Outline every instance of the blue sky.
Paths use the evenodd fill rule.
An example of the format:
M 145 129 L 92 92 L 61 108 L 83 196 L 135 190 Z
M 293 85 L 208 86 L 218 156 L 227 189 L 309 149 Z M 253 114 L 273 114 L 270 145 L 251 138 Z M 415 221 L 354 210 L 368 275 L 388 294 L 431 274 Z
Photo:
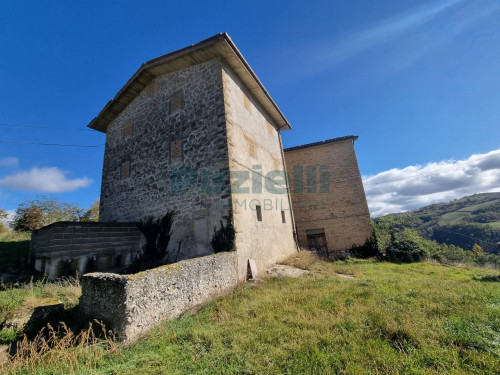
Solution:
M 143 62 L 224 31 L 228 32 L 291 123 L 293 130 L 282 133 L 285 147 L 351 134 L 359 135 L 356 150 L 372 213 L 376 214 L 407 209 L 476 192 L 500 190 L 500 94 L 500 3 L 496 0 L 382 0 L 376 1 L 338 0 L 309 2 L 297 1 L 209 2 L 121 1 L 52 2 L 44 1 L 2 1 L 0 7 L 0 208 L 14 210 L 19 202 L 44 194 L 88 206 L 99 197 L 103 147 L 85 148 L 10 144 L 1 142 L 33 142 L 90 145 L 103 145 L 105 135 L 85 128 Z M 9 124 L 59 127 L 65 129 L 15 127 Z

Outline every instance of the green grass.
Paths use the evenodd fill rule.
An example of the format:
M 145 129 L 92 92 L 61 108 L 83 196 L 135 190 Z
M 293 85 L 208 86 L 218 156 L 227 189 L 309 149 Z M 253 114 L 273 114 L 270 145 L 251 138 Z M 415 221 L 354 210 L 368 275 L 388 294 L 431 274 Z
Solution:
M 69 309 L 77 305 L 81 291 L 77 280 L 71 279 L 54 282 L 50 282 L 39 281 L 32 283 L 27 283 L 17 287 L 11 286 L 4 286 L 5 290 L 0 291 L 0 326 L 8 319 L 12 317 L 15 312 L 23 312 L 40 305 L 56 303 L 59 301 L 65 304 L 65 308 Z M 5 343 L 14 341 L 18 332 L 8 330 L 0 329 L 0 343 Z
M 496 199 L 498 200 L 494 200 L 478 204 L 467 206 L 457 210 L 440 216 L 439 219 L 439 225 L 456 225 L 464 222 L 464 218 L 465 219 L 471 216 L 473 211 L 486 207 L 492 206 L 500 201 L 500 199 Z M 481 223 L 485 225 L 490 225 L 496 228 L 500 226 L 496 225 L 499 221 L 494 223 Z M 481 224 L 480 222 L 475 224 Z
M 55 356 L 40 358 L 33 373 L 44 374 L 67 373 L 130 374 L 354 374 L 444 374 L 497 374 L 500 366 L 500 270 L 447 267 L 436 264 L 422 263 L 401 265 L 354 260 L 334 263 L 318 262 L 308 266 L 316 273 L 297 279 L 280 279 L 266 280 L 258 286 L 243 285 L 232 294 L 207 305 L 195 314 L 167 322 L 150 332 L 148 336 L 133 346 L 110 353 L 96 347 L 58 353 L 69 360 L 54 361 Z M 353 279 L 341 278 L 339 274 L 354 275 Z M 18 369 L 16 373 L 29 373 L 26 369 Z

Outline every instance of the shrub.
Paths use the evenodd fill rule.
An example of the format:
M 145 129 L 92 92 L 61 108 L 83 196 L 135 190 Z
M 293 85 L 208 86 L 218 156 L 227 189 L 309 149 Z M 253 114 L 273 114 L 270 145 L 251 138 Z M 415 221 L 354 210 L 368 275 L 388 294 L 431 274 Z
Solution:
M 408 239 L 400 238 L 396 238 L 396 237 L 393 231 L 391 234 L 391 242 L 389 246 L 386 250 L 385 258 L 389 261 L 399 263 L 409 263 L 422 261 L 424 259 L 425 255 L 424 251 L 414 242 Z
M 380 253 L 377 239 L 375 233 L 372 236 L 366 239 L 364 245 L 353 245 L 349 251 L 352 256 L 359 258 L 364 258 L 379 257 Z
M 167 251 L 171 236 L 171 230 L 176 214 L 174 210 L 170 210 L 161 218 L 148 217 L 141 222 L 136 224 L 138 228 L 144 236 L 146 240 L 142 255 L 135 257 L 132 261 L 132 263 L 129 268 L 129 272 L 135 273 L 140 271 L 157 267 L 165 263 L 171 263 L 176 261 L 170 257 Z
M 221 227 L 219 229 L 213 228 L 214 232 L 212 238 L 210 242 L 211 246 L 215 253 L 222 252 L 233 251 L 235 248 L 235 233 L 236 233 L 233 222 L 232 212 L 231 209 L 226 220 L 226 224 L 225 226 L 221 219 L 220 223 Z

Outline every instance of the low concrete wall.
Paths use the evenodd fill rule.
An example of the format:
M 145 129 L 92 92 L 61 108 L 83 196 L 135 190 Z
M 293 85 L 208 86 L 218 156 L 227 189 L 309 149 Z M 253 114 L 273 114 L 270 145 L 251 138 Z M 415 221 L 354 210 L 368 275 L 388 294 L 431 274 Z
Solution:
M 98 271 L 119 271 L 124 269 L 140 249 L 141 234 L 135 223 L 74 222 L 57 222 L 33 232 L 32 236 L 30 260 L 34 269 L 46 275 L 50 278 L 54 278 L 71 274 L 77 271 L 81 274 Z
M 80 299 L 80 311 L 85 317 L 94 318 L 105 321 L 119 338 L 127 342 L 133 341 L 156 325 L 165 320 L 177 317 L 184 311 L 192 307 L 207 301 L 219 295 L 227 293 L 234 289 L 238 283 L 237 264 L 236 252 L 225 252 L 188 260 L 131 275 L 122 275 L 102 273 L 91 273 L 81 277 L 82 295 Z

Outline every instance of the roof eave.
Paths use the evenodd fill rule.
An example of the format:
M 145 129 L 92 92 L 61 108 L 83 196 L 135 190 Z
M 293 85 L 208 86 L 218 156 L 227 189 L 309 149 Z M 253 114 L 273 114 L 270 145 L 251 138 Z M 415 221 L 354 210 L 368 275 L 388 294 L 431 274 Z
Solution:
M 224 58 L 229 65 L 244 82 L 267 112 L 272 116 L 280 130 L 290 130 L 291 126 L 265 88 L 230 38 L 226 33 L 221 33 L 196 44 L 168 54 L 149 61 L 142 65 L 113 98 L 106 105 L 94 119 L 89 123 L 88 127 L 105 133 L 108 125 L 155 77 L 181 69 L 185 66 L 189 66 L 217 56 Z M 225 41 L 226 45 L 211 51 L 214 45 Z M 228 53 L 227 48 L 238 58 L 234 60 Z

